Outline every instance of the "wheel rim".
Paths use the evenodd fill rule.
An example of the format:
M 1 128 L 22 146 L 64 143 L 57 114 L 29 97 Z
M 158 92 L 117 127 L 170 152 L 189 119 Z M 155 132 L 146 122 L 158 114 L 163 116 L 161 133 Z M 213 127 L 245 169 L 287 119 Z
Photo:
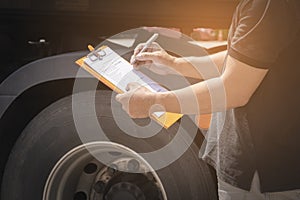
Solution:
M 156 199 L 167 200 L 166 193 L 159 177 L 146 160 L 132 150 L 122 145 L 111 142 L 92 142 L 75 147 L 67 153 L 56 163 L 47 179 L 44 189 L 43 200 L 62 200 L 66 199 L 81 200 L 117 200 L 121 199 L 134 200 L 149 200 Z M 101 162 L 104 158 L 106 165 L 99 161 L 98 157 L 101 157 Z

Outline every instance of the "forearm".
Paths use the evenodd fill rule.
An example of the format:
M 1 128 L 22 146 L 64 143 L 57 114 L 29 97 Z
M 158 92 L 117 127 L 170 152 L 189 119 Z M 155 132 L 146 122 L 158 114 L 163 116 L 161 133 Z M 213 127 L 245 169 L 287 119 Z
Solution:
M 156 104 L 160 104 L 168 112 L 172 112 L 186 114 L 206 114 L 220 111 L 224 111 L 230 108 L 240 107 L 246 105 L 253 94 L 263 79 L 267 72 L 267 69 L 254 68 L 229 56 L 226 62 L 227 67 L 220 77 L 210 79 L 193 85 L 182 89 L 163 93 L 156 93 Z
M 192 57 L 176 58 L 173 66 L 176 71 L 183 76 L 195 78 L 205 80 L 216 77 L 220 76 L 227 51 L 223 51 L 218 53 L 210 55 L 199 57 Z
M 228 108 L 225 97 L 226 97 L 224 86 L 221 78 L 215 78 L 207 81 L 204 81 L 188 87 L 179 90 L 171 91 L 163 93 L 156 93 L 155 103 L 159 105 L 165 109 L 165 111 L 170 112 L 186 114 L 206 114 L 214 112 L 226 110 Z

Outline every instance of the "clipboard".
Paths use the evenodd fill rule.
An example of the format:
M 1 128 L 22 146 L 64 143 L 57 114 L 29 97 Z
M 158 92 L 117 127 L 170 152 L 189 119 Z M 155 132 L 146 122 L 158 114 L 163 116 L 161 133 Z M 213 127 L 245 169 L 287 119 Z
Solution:
M 88 72 L 95 77 L 104 84 L 117 93 L 123 93 L 126 91 L 126 87 L 129 82 L 138 82 L 152 91 L 157 92 L 162 92 L 167 90 L 161 86 L 157 83 L 152 80 L 147 76 L 141 72 L 134 70 L 131 64 L 107 46 L 102 46 L 96 49 L 89 46 L 91 52 L 85 56 L 79 59 L 75 63 L 77 64 Z M 162 126 L 167 129 L 171 126 L 183 116 L 182 114 L 166 112 L 157 112 L 150 115 L 154 120 Z

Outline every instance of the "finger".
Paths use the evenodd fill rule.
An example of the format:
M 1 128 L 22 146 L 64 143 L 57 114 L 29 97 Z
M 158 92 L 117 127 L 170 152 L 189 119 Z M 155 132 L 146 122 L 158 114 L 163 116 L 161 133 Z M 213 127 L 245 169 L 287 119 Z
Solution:
M 136 56 L 140 54 L 141 50 L 144 48 L 145 44 L 139 44 L 135 49 L 133 54 L 130 59 L 130 64 L 134 65 L 135 63 L 136 65 L 137 61 Z M 148 48 L 144 51 L 149 51 L 149 48 Z
M 145 43 L 141 43 L 139 44 L 138 44 L 136 48 L 134 50 L 134 55 L 133 53 L 134 56 L 138 54 L 143 48 L 145 45 Z
M 150 60 L 146 61 L 138 61 L 133 65 L 134 67 L 140 69 L 138 68 L 145 67 L 148 65 L 151 65 L 153 62 Z
M 137 63 L 137 59 L 136 61 L 135 55 L 132 55 L 130 59 L 130 64 L 135 65 Z
M 135 60 L 135 56 L 133 54 L 130 59 L 130 63 L 131 63 Z
M 136 69 L 138 69 L 146 63 L 148 61 L 140 61 L 135 58 L 137 57 L 132 56 L 130 60 L 130 64 Z
M 148 49 L 150 50 L 146 51 L 147 52 L 151 52 L 160 51 L 164 49 L 156 42 L 153 42 L 149 47 Z
M 123 95 L 121 94 L 117 94 L 115 98 L 117 102 L 120 102 L 121 103 Z
M 133 68 L 136 70 L 141 70 L 139 69 L 143 66 L 140 62 L 136 62 L 133 64 Z
M 126 91 L 130 91 L 138 88 L 141 86 L 139 83 L 135 82 L 130 82 L 132 83 L 128 83 L 126 87 Z
M 120 103 L 123 110 L 127 112 L 128 111 L 128 107 L 129 99 L 126 98 L 126 94 L 124 93 L 122 94 L 120 94 L 116 95 L 115 100 L 116 98 L 116 101 Z
M 145 48 L 145 52 L 150 52 L 157 51 L 162 49 L 158 43 L 154 42 L 146 49 Z M 144 47 L 146 43 L 140 43 L 134 50 L 134 51 L 133 55 L 135 56 L 139 54 L 140 52 Z
M 145 52 L 143 53 L 142 53 L 138 55 L 134 58 L 136 58 L 136 60 L 141 61 L 151 61 L 158 60 L 158 55 L 157 53 Z

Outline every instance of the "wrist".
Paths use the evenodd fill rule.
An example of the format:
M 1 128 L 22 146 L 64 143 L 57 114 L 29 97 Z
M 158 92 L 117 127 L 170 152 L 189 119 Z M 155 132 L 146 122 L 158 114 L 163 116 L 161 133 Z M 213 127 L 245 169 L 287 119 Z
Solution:
M 187 60 L 181 57 L 177 58 L 179 57 L 175 57 L 173 63 L 174 63 L 173 68 L 177 73 L 182 74 L 183 74 L 183 71 L 181 71 L 187 67 L 185 66 L 189 63 L 186 61 Z
M 171 70 L 167 70 L 168 74 L 176 74 L 178 62 L 179 62 L 178 59 L 180 59 L 174 56 L 172 56 L 168 54 L 168 57 L 170 58 L 168 58 L 166 63 L 163 64 L 167 65 L 165 66 Z
M 161 105 L 162 93 L 160 93 L 156 92 L 152 94 L 151 100 L 151 104 L 150 111 L 151 113 L 155 112 L 159 112 L 164 111 L 164 107 Z
M 182 58 L 174 57 L 173 63 L 175 63 L 173 65 L 176 70 L 179 69 L 182 64 L 182 60 L 184 60 Z
M 178 112 L 178 102 L 176 96 L 173 92 L 169 91 L 167 92 L 155 93 L 155 99 L 154 103 L 155 111 L 159 111 L 174 112 Z

